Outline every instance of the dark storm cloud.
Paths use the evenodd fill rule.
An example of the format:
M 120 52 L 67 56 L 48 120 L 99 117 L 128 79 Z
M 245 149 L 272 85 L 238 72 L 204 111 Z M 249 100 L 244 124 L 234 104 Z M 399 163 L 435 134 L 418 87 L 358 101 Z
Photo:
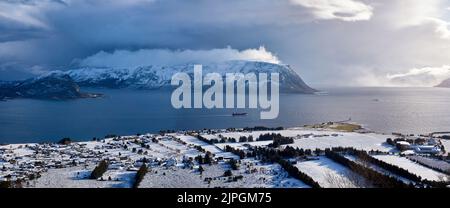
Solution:
M 2 0 L 0 4 L 0 64 L 7 66 L 0 70 L 0 79 L 10 78 L 15 71 L 22 76 L 28 71 L 30 76 L 42 70 L 65 69 L 76 66 L 88 57 L 99 57 L 95 54 L 110 54 L 114 57 L 127 51 L 141 55 L 143 50 L 173 50 L 197 50 L 204 51 L 231 47 L 233 52 L 263 46 L 283 62 L 292 65 L 309 83 L 382 84 L 387 74 L 408 74 L 409 69 L 425 67 L 440 67 L 448 64 L 450 53 L 441 51 L 448 51 L 450 35 L 443 11 L 447 11 L 443 0 L 429 0 L 426 4 L 421 0 L 410 0 L 410 6 L 404 7 L 401 0 L 216 0 L 55 0 Z
M 151 0 L 111 1 L 101 0 L 53 1 L 23 0 L 2 2 L 2 5 L 7 5 L 10 9 L 14 8 L 16 12 L 10 12 L 7 20 L 0 19 L 0 28 L 2 32 L 0 36 L 0 42 L 25 41 L 21 47 L 33 52 L 14 50 L 16 54 L 7 54 L 9 61 L 19 62 L 22 71 L 23 65 L 41 65 L 51 69 L 68 66 L 75 61 L 94 54 L 100 51 L 112 52 L 116 50 L 163 49 L 205 49 L 224 48 L 228 46 L 241 50 L 249 48 L 256 48 L 269 42 L 271 28 L 287 27 L 292 24 L 312 20 L 311 15 L 304 12 L 299 8 L 291 8 L 289 2 L 283 1 L 261 0 L 257 3 L 253 1 L 231 0 L 224 1 L 192 0 L 177 1 L 173 0 Z M 4 14 L 8 15 L 8 11 L 0 11 Z

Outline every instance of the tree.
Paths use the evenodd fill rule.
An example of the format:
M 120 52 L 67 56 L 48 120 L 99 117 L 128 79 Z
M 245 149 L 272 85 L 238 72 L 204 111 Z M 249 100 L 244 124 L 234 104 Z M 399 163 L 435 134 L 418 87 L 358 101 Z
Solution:
M 102 160 L 95 168 L 92 172 L 90 176 L 90 179 L 96 179 L 102 176 L 107 170 L 109 166 L 108 162 L 104 160 Z
M 204 168 L 200 165 L 198 169 L 200 173 L 201 176 L 204 171 Z
M 211 152 L 208 151 L 205 155 L 204 159 L 204 163 L 207 164 L 211 164 L 212 162 L 211 156 Z
M 229 160 L 228 164 L 230 165 L 231 169 L 235 170 L 239 170 L 238 169 L 237 161 L 233 159 Z
M 133 184 L 133 188 L 138 188 L 138 187 L 140 183 L 141 182 L 148 171 L 148 169 L 144 162 L 137 172 L 135 176 L 135 182 Z
M 233 175 L 231 170 L 228 170 L 224 172 L 224 177 L 229 177 Z
M 239 142 L 247 142 L 248 141 L 247 137 L 243 136 L 242 135 L 239 139 Z

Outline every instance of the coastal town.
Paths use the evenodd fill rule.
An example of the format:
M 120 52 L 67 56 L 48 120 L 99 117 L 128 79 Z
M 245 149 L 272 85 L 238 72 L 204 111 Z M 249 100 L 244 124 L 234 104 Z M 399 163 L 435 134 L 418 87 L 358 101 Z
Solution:
M 398 133 L 382 134 L 369 131 L 356 124 L 329 122 L 321 124 L 292 128 L 273 128 L 261 127 L 222 129 L 218 130 L 208 129 L 196 131 L 163 131 L 157 134 L 148 134 L 125 136 L 108 135 L 104 138 L 90 141 L 77 142 L 67 138 L 55 143 L 6 144 L 0 146 L 0 185 L 4 188 L 177 188 L 252 187 L 285 188 L 337 188 L 400 187 L 418 188 L 429 187 L 450 187 L 450 135 L 444 132 L 439 132 L 423 135 L 407 135 Z

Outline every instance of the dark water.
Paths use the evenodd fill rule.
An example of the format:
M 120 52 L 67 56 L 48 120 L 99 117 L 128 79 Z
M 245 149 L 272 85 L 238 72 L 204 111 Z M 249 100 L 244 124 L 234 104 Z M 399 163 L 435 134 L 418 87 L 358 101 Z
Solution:
M 244 110 L 250 115 L 242 117 L 234 117 L 230 114 L 236 110 L 228 109 L 202 110 L 196 109 L 177 110 L 172 107 L 170 101 L 170 92 L 154 91 L 106 90 L 89 90 L 96 92 L 104 92 L 108 97 L 96 99 L 82 99 L 71 101 L 51 101 L 20 99 L 0 103 L 0 143 L 55 141 L 67 136 L 78 140 L 89 140 L 94 137 L 102 137 L 108 134 L 126 135 L 139 133 L 152 132 L 167 129 L 191 129 L 214 128 L 241 127 L 262 125 L 267 126 L 284 126 L 289 127 L 329 121 L 345 120 L 351 117 L 352 121 L 360 123 L 373 130 L 381 132 L 426 133 L 434 131 L 450 130 L 450 89 L 426 88 L 339 88 L 337 89 L 322 89 L 328 91 L 328 95 L 310 95 L 288 94 L 280 95 L 280 113 L 278 118 L 273 120 L 260 120 L 259 110 Z

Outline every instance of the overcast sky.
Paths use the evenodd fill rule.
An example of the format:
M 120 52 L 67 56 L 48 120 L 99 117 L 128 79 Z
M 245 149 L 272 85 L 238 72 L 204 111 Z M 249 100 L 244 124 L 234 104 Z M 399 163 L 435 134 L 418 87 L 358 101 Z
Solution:
M 0 80 L 21 79 L 55 69 L 64 70 L 84 66 L 132 66 L 150 64 L 178 64 L 186 62 L 200 62 L 242 59 L 266 61 L 291 65 L 310 85 L 427 86 L 431 86 L 450 76 L 450 1 L 444 0 L 164 0 L 0 0 Z

